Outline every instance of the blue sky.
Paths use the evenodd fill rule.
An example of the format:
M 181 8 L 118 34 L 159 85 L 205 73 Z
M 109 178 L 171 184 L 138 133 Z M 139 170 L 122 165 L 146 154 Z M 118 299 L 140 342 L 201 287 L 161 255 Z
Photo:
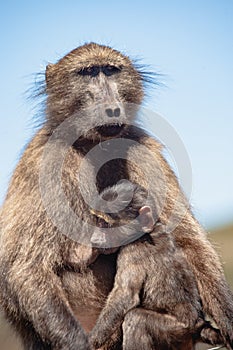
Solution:
M 29 1 L 8 1 L 0 4 L 1 54 L 0 58 L 1 76 L 1 101 L 0 156 L 1 160 L 0 177 L 0 199 L 2 203 L 8 181 L 22 149 L 33 133 L 32 117 L 35 113 L 33 106 L 26 98 L 25 92 L 34 81 L 33 73 L 44 71 L 47 62 L 54 62 L 70 50 L 87 41 L 94 41 L 112 46 L 117 49 L 122 50 L 134 58 L 141 58 L 143 62 L 150 65 L 152 70 L 165 74 L 166 88 L 162 86 L 150 91 L 150 95 L 145 102 L 147 107 L 162 114 L 174 127 L 182 139 L 191 159 L 193 174 L 193 187 L 191 203 L 198 218 L 205 226 L 209 227 L 233 220 L 233 56 L 233 0 L 180 1 L 176 0 L 152 1 L 92 1 L 56 0 L 35 2 Z M 156 133 L 156 126 L 151 119 L 147 126 L 152 132 Z

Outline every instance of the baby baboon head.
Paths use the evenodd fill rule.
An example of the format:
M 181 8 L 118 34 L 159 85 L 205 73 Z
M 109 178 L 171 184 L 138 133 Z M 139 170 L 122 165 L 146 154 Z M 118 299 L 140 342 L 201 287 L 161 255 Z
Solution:
M 106 248 L 117 247 L 138 239 L 146 233 L 150 233 L 153 229 L 155 224 L 155 218 L 152 212 L 152 207 L 146 203 L 147 199 L 147 191 L 140 186 L 132 185 L 131 183 L 122 181 L 118 184 L 111 187 L 106 188 L 100 195 L 104 201 L 103 206 L 97 206 L 98 209 L 91 209 L 91 212 L 95 219 L 96 223 L 96 227 L 92 236 L 91 239 L 92 244 L 96 247 L 104 247 Z

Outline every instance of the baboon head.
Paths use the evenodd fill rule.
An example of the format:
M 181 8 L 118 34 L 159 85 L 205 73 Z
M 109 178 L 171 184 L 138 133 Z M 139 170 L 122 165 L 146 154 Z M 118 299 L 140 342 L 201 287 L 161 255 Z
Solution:
M 63 121 L 71 116 L 77 115 L 77 123 L 78 127 L 83 129 L 85 137 L 96 138 L 104 138 L 111 136 L 119 135 L 124 128 L 126 122 L 130 122 L 135 116 L 137 106 L 141 104 L 143 97 L 143 83 L 146 79 L 145 74 L 136 67 L 128 57 L 117 51 L 107 46 L 99 45 L 95 43 L 89 43 L 75 49 L 62 58 L 55 64 L 49 64 L 46 69 L 47 118 L 50 123 L 54 126 L 58 125 Z
M 152 213 L 152 207 L 146 204 L 147 194 L 146 190 L 139 186 L 133 185 L 130 183 L 122 181 L 118 184 L 111 187 L 106 188 L 100 195 L 105 202 L 103 208 L 99 207 L 97 209 L 91 209 L 91 213 L 94 217 L 96 223 L 96 227 L 91 238 L 91 242 L 95 247 L 106 248 L 118 247 L 135 240 L 146 234 L 151 232 L 154 228 L 155 224 L 154 216 Z

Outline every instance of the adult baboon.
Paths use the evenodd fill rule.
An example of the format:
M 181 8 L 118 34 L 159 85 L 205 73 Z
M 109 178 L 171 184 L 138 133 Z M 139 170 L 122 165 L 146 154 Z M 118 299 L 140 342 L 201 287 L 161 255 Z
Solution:
M 124 178 L 149 189 L 150 194 L 159 210 L 159 219 L 163 225 L 170 227 L 171 215 L 176 223 L 172 233 L 177 245 L 183 252 L 195 276 L 205 312 L 211 316 L 218 326 L 230 350 L 233 346 L 233 300 L 231 292 L 225 280 L 221 265 L 215 251 L 207 240 L 203 230 L 186 207 L 186 201 L 180 190 L 175 176 L 162 155 L 160 144 L 145 132 L 134 126 L 129 125 L 135 118 L 137 110 L 143 99 L 143 84 L 147 77 L 131 61 L 128 57 L 106 46 L 90 43 L 75 49 L 54 64 L 47 66 L 45 91 L 46 97 L 46 117 L 44 123 L 27 147 L 14 172 L 1 213 L 0 279 L 0 303 L 7 317 L 21 335 L 26 349 L 88 349 L 87 339 L 79 323 L 88 331 L 92 328 L 113 285 L 115 270 L 116 255 L 110 249 L 93 261 L 93 250 L 82 232 L 81 220 L 85 221 L 89 219 L 88 209 L 93 193 L 90 183 L 96 183 L 98 192 Z M 119 156 L 118 149 L 119 143 L 113 143 L 118 139 L 127 143 Z M 97 156 L 90 153 L 94 149 L 98 149 Z M 101 168 L 100 160 L 108 159 Z M 79 242 L 87 244 L 84 248 Z M 108 149 L 108 142 L 113 146 Z M 72 215 L 80 219 L 75 220 Z

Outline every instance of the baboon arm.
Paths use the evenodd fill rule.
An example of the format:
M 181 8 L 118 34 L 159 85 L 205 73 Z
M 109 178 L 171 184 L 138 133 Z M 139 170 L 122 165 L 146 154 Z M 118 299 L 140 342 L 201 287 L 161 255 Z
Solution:
M 43 266 L 31 266 L 26 267 L 21 267 L 18 273 L 15 273 L 19 267 L 14 266 L 9 272 L 8 277 L 10 284 L 8 287 L 11 291 L 12 295 L 17 296 L 17 302 L 20 307 L 20 313 L 19 318 L 28 320 L 35 331 L 39 335 L 43 342 L 47 343 L 51 346 L 53 350 L 89 350 L 87 337 L 71 311 L 70 307 L 62 290 L 59 277 L 51 271 L 42 271 Z M 11 300 L 8 300 L 8 305 L 11 305 Z
M 182 248 L 182 250 L 191 266 L 196 277 L 204 311 L 212 318 L 218 327 L 222 335 L 228 349 L 233 349 L 233 295 L 227 283 L 217 254 L 208 240 L 204 238 L 189 236 L 187 235 L 180 238 L 177 234 L 176 241 Z
M 141 307 L 130 310 L 126 315 L 122 326 L 123 330 L 123 350 L 158 350 L 162 349 L 177 350 L 193 350 L 192 331 L 184 323 L 178 322 L 175 316 L 165 314 L 161 314 L 155 311 L 139 308 Z
M 119 326 L 120 326 L 124 319 L 125 314 L 130 310 L 139 305 L 140 301 L 139 295 L 142 285 L 143 280 L 138 275 L 138 271 L 132 267 L 129 271 L 122 272 L 116 275 L 114 288 L 109 295 L 106 305 L 102 311 L 93 330 L 91 331 L 89 339 L 92 346 L 96 349 L 100 348 L 110 337 Z

